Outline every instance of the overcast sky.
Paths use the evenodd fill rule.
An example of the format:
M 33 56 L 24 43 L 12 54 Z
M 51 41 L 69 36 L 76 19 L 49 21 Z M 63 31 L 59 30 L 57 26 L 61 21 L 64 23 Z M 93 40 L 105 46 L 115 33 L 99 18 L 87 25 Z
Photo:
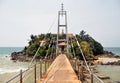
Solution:
M 1 47 L 6 46 L 6 47 L 15 46 L 22 46 L 22 47 L 26 46 L 31 34 L 38 35 L 36 34 L 47 33 L 49 28 L 51 28 L 50 32 L 56 33 L 57 31 L 57 18 L 58 10 L 62 9 L 60 7 L 61 2 L 62 3 L 64 3 L 64 7 L 66 11 L 67 9 L 68 21 L 68 32 L 76 33 L 78 34 L 81 30 L 85 30 L 86 32 L 87 33 L 99 42 L 105 47 L 120 47 L 120 0 L 0 0 L 0 45 Z

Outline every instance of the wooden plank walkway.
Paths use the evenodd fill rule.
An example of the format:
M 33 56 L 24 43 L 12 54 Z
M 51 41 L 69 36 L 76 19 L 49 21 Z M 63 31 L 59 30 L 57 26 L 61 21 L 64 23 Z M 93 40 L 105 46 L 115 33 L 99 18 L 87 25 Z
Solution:
M 44 74 L 43 74 L 42 78 L 37 82 L 39 83 L 81 83 L 79 79 L 78 81 L 78 78 L 73 69 L 67 57 L 65 56 L 67 55 L 61 54 L 60 55 L 56 57 L 56 58 L 48 69 L 46 73 Z

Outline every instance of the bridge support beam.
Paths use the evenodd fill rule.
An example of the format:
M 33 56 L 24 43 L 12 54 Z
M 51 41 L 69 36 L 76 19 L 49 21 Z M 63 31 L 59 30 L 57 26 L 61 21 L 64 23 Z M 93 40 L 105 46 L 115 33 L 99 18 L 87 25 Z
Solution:
M 68 53 L 68 35 L 67 22 L 67 13 L 68 12 L 64 11 L 63 6 L 63 4 L 61 4 L 61 11 L 58 11 L 58 23 L 57 36 L 57 41 L 56 50 L 56 54 L 60 53 L 58 52 L 59 48 L 59 43 L 63 42 L 66 43 L 66 53 Z M 60 32 L 62 28 L 62 32 L 60 34 Z M 64 31 L 65 31 L 65 32 L 64 33 Z

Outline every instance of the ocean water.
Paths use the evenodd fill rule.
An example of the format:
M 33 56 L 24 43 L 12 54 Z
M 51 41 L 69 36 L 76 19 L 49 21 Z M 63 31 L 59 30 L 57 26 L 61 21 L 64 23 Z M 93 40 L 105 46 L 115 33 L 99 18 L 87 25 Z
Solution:
M 96 68 L 99 73 L 99 75 L 103 76 L 107 76 L 110 77 L 110 82 L 110 83 L 116 83 L 120 82 L 120 66 L 110 65 L 97 65 L 97 67 Z M 105 82 L 105 83 L 109 83 L 109 82 Z
M 10 54 L 13 52 L 17 52 L 23 50 L 23 48 L 21 47 L 0 47 L 0 75 L 3 74 L 9 73 L 18 72 L 22 69 L 23 70 L 25 70 L 27 65 L 28 65 L 28 63 L 22 62 L 14 62 L 11 60 L 9 59 L 11 59 Z
M 23 50 L 23 47 L 0 47 L 0 56 L 8 54 L 6 55 L 10 54 L 9 55 L 13 52 L 18 52 Z
M 120 47 L 104 47 L 104 50 L 111 52 L 112 52 L 116 55 L 120 56 Z
M 97 67 L 96 68 L 100 75 L 107 76 L 111 77 L 110 78 L 110 83 L 116 83 L 120 82 L 120 66 L 112 65 L 97 65 Z M 116 55 L 120 56 L 120 47 L 105 47 L 104 50 L 111 52 L 112 52 Z M 105 61 L 109 62 L 114 61 L 116 61 L 114 59 L 110 60 L 112 59 L 109 59 Z M 107 83 L 109 82 L 104 82 Z
M 27 69 L 27 68 L 29 64 L 30 63 L 24 62 L 14 62 L 11 60 L 10 59 L 10 54 L 13 52 L 17 52 L 23 50 L 23 47 L 0 47 L 0 82 L 2 83 L 1 81 L 2 79 L 4 83 L 4 80 L 7 80 L 2 78 L 5 78 L 5 74 L 15 73 L 20 71 L 21 69 L 23 70 Z M 119 79 L 120 73 L 120 66 L 106 66 L 98 65 L 96 68 L 100 74 L 101 75 L 109 76 L 110 77 L 112 81 L 110 82 L 114 83 L 118 83 L 115 81 L 120 81 L 120 77 Z M 119 47 L 114 48 L 116 47 L 112 48 L 114 47 L 110 48 L 111 47 L 107 48 L 109 47 L 103 49 L 107 50 L 105 51 L 109 51 L 115 53 L 116 55 L 120 55 L 120 47 L 118 48 Z

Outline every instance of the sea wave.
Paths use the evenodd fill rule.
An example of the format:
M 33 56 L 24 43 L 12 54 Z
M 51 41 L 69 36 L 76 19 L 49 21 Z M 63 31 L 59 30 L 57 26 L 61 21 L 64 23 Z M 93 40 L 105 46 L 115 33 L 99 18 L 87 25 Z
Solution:
M 19 72 L 22 68 L 23 71 L 27 69 L 27 68 L 20 67 L 18 68 L 0 68 L 0 74 L 10 73 Z
M 11 55 L 9 54 L 0 54 L 0 58 L 5 59 L 10 58 Z
M 10 60 L 11 58 L 9 54 L 3 54 L 5 55 L 0 55 L 0 67 L 4 64 L 11 63 L 13 61 Z
M 11 59 L 11 58 L 9 54 L 3 54 L 5 55 L 0 55 L 0 74 L 10 73 L 19 72 L 22 68 L 22 70 L 26 70 L 27 68 L 28 63 L 22 62 L 16 62 L 16 63 L 9 59 Z

